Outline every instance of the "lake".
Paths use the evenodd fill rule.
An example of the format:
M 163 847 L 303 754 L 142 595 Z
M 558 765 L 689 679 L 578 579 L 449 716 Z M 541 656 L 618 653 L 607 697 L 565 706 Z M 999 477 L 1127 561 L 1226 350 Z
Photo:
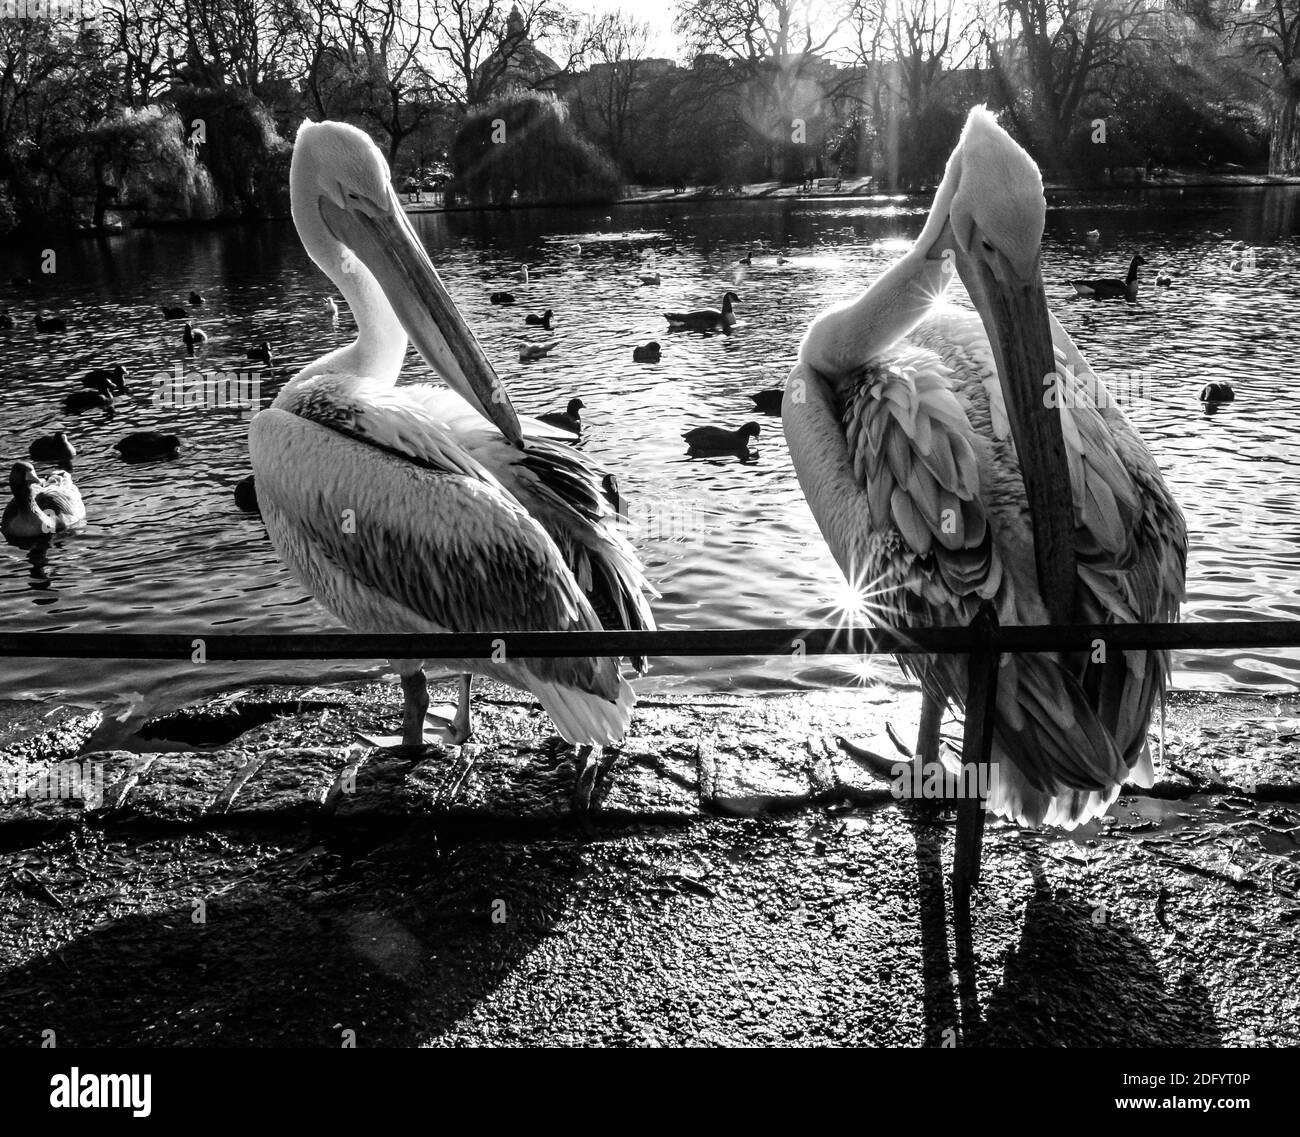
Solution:
M 755 414 L 748 394 L 782 384 L 808 321 L 825 306 L 859 291 L 919 233 L 929 201 L 877 198 L 799 202 L 719 202 L 589 209 L 412 215 L 412 222 L 524 414 L 559 409 L 575 394 L 586 402 L 584 450 L 618 475 L 664 628 L 806 625 L 834 621 L 843 596 L 839 576 L 800 494 L 777 419 Z M 246 412 L 153 402 L 150 376 L 247 367 L 246 350 L 268 339 L 284 372 L 259 378 L 258 405 L 269 403 L 289 372 L 352 337 L 350 314 L 332 326 L 323 304 L 331 285 L 305 256 L 288 221 L 208 229 L 160 230 L 54 242 L 57 272 L 42 277 L 36 257 L 0 252 L 0 307 L 10 306 L 20 326 L 0 333 L 0 460 L 25 459 L 30 439 L 64 424 L 80 450 L 75 473 L 91 519 L 83 532 L 34 551 L 0 544 L 0 626 L 13 631 L 308 632 L 341 629 L 280 567 L 259 520 L 234 507 L 232 485 L 249 471 Z M 1300 618 L 1300 504 L 1296 476 L 1300 412 L 1291 389 L 1300 355 L 1299 188 L 1051 195 L 1043 257 L 1049 302 L 1102 377 L 1122 380 L 1120 396 L 1189 518 L 1191 548 L 1185 620 Z M 272 679 L 320 681 L 379 673 L 383 663 L 223 664 L 2 660 L 0 698 L 40 697 L 103 707 L 125 724 L 205 694 Z M 891 662 L 780 659 L 659 661 L 640 689 L 896 684 L 901 678 Z M 1176 685 L 1211 689 L 1293 690 L 1300 675 L 1300 654 L 1275 651 L 1176 655 Z M 64 414 L 62 400 L 85 368 L 121 362 L 132 372 L 133 393 L 114 416 Z M 687 459 L 681 433 L 699 424 L 738 426 L 752 419 L 762 424 L 754 461 Z M 716 305 L 730 286 L 742 296 L 732 335 L 666 334 L 661 310 Z M 1122 276 L 1134 250 L 1150 260 L 1136 304 L 1072 300 L 1072 276 Z M 180 434 L 184 448 L 176 461 L 126 466 L 110 447 L 126 433 L 150 428 Z M 193 314 L 210 339 L 193 361 L 185 357 L 179 322 L 162 320 L 160 304 L 184 304 L 192 288 L 207 299 Z M 1237 401 L 1206 415 L 1196 394 L 1207 379 L 1231 381 Z M 38 305 L 70 319 L 67 335 L 34 336 L 30 316 Z M 559 339 L 548 360 L 517 363 L 520 342 Z M 656 338 L 664 346 L 660 365 L 634 364 L 632 347 Z M 523 325 L 525 313 L 555 309 L 553 336 Z M 663 285 L 638 288 L 634 272 L 659 270 Z M 1235 241 L 1251 246 L 1240 272 L 1230 269 Z M 513 308 L 489 304 L 494 290 L 514 292 Z M 1156 268 L 1174 273 L 1173 288 L 1154 288 Z M 521 262 L 534 274 L 528 285 L 511 279 Z M 412 352 L 407 375 L 430 375 Z M 26 289 L 7 283 L 17 273 L 34 278 Z M 1102 234 L 1096 252 L 1083 239 L 1093 228 Z M 754 242 L 753 266 L 735 265 Z

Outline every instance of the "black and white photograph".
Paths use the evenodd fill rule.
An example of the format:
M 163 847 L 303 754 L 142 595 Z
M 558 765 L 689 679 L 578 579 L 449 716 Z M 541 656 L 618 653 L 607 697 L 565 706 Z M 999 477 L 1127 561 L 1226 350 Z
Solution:
M 149 1116 L 146 1049 L 921 1048 L 988 1050 L 1167 1050 L 1165 1060 L 1108 1055 L 1082 1115 L 1249 1112 L 1257 1090 L 1243 1055 L 1300 1046 L 1300 466 L 1300 0 L 0 0 L 0 701 L 0 1048 L 41 1053 L 58 1073 L 21 1091 L 53 1112 Z

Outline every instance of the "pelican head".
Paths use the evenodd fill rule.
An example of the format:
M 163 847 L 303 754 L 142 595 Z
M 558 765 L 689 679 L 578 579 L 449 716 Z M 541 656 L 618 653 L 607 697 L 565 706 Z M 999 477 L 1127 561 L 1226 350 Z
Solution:
M 983 106 L 972 109 L 935 199 L 926 230 L 940 229 L 926 256 L 949 256 L 979 313 L 994 353 L 1033 518 L 1040 576 L 1050 568 L 1050 581 L 1039 579 L 1057 622 L 1069 622 L 1075 584 L 1073 510 L 1059 406 L 1051 322 L 1039 266 L 1046 211 L 1041 175 L 1035 163 Z
M 291 203 L 294 220 L 309 254 L 339 288 L 358 317 L 377 307 L 373 297 L 366 303 L 376 283 L 420 354 L 462 398 L 474 405 L 516 446 L 523 440 L 518 418 L 507 392 L 443 284 L 426 251 L 415 234 L 391 185 L 389 167 L 373 141 L 362 131 L 348 124 L 303 122 L 297 134 L 291 165 Z

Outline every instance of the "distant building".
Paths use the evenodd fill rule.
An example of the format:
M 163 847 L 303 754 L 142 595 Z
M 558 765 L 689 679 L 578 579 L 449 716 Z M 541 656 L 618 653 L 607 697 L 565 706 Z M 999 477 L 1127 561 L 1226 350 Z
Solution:
M 513 5 L 507 19 L 505 31 L 497 47 L 476 71 L 476 78 L 487 86 L 481 92 L 484 97 L 491 97 L 515 87 L 534 88 L 544 80 L 556 75 L 562 69 L 553 59 L 538 49 L 526 32 L 523 18 L 517 5 Z

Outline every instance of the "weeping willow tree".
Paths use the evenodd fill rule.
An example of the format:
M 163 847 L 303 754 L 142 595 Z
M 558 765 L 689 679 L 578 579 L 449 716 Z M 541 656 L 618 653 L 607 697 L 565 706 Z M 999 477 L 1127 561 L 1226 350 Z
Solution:
M 470 111 L 452 145 L 452 163 L 455 174 L 454 188 L 476 205 L 503 205 L 509 203 L 517 190 L 519 202 L 604 203 L 618 197 L 619 176 L 610 159 L 577 133 L 568 120 L 567 108 L 552 96 L 534 92 L 514 94 Z

